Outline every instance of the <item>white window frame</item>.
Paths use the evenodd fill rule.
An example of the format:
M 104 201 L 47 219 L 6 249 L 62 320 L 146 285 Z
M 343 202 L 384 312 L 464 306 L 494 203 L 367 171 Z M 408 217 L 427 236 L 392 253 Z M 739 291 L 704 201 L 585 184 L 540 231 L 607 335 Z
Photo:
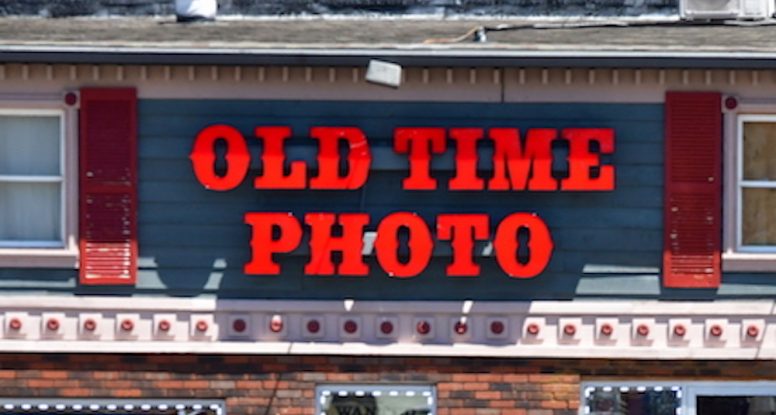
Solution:
M 742 191 L 744 187 L 776 188 L 776 180 L 770 183 L 763 181 L 743 181 L 743 122 L 763 121 L 776 123 L 776 102 L 772 101 L 739 99 L 737 109 L 724 111 L 724 153 L 723 235 L 722 267 L 725 272 L 769 272 L 776 271 L 776 246 L 747 246 L 742 244 Z
M 165 411 L 174 410 L 183 415 L 200 415 L 207 410 L 212 411 L 216 415 L 227 415 L 225 402 L 221 400 L 209 399 L 200 400 L 194 399 L 90 399 L 68 398 L 0 398 L 0 414 L 8 412 L 16 414 L 25 413 L 36 415 L 42 413 L 49 413 L 66 411 L 70 413 L 89 414 L 102 414 L 114 412 L 127 413 L 134 415 L 140 415 L 147 414 L 151 411 Z
M 618 380 L 582 382 L 580 393 L 580 401 L 579 414 L 584 415 L 590 414 L 586 404 L 587 393 L 590 388 L 629 388 L 633 389 L 642 388 L 667 387 L 678 388 L 678 396 L 680 400 L 680 405 L 677 411 L 677 415 L 697 415 L 696 401 L 698 396 L 776 396 L 776 381 L 702 381 L 672 380 L 668 379 L 663 381 L 654 381 Z
M 5 181 L 21 181 L 28 180 L 38 182 L 42 180 L 62 181 L 61 192 L 61 243 L 41 242 L 34 241 L 18 243 L 0 241 L 0 267 L 29 268 L 77 268 L 78 260 L 78 146 L 77 142 L 78 132 L 78 118 L 77 106 L 66 106 L 62 96 L 0 96 L 0 115 L 41 116 L 59 115 L 60 119 L 60 177 L 28 177 L 20 176 L 4 177 Z

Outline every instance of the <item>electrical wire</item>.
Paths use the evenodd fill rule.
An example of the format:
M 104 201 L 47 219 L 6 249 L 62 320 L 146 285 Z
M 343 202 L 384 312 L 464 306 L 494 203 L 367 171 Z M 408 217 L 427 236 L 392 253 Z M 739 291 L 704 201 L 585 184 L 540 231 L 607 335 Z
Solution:
M 598 21 L 565 22 L 557 23 L 546 22 L 542 23 L 510 24 L 501 24 L 494 26 L 479 25 L 472 28 L 460 36 L 448 38 L 430 38 L 425 40 L 423 44 L 449 44 L 460 43 L 470 39 L 479 43 L 487 42 L 487 33 L 492 32 L 527 30 L 552 30 L 598 28 L 656 27 L 661 26 L 726 26 L 749 27 L 771 26 L 776 25 L 776 19 L 771 18 L 762 20 L 751 21 L 737 20 L 688 20 L 666 21 L 620 21 L 616 20 Z

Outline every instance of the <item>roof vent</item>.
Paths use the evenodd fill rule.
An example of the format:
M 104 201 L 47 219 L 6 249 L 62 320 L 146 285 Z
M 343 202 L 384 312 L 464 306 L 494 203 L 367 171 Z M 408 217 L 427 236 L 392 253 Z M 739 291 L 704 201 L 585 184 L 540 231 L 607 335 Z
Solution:
M 217 12 L 217 0 L 175 0 L 175 6 L 177 21 L 182 22 L 203 21 L 214 20 Z
M 680 14 L 682 19 L 691 20 L 716 20 L 739 19 L 748 19 L 755 20 L 768 18 L 773 12 L 773 0 L 680 0 Z

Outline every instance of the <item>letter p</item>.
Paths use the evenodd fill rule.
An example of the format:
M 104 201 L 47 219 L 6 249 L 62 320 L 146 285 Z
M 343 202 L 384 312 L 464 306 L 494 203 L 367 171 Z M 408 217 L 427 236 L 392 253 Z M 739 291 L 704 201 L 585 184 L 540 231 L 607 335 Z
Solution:
M 244 222 L 252 227 L 251 250 L 251 261 L 244 266 L 244 273 L 252 275 L 280 275 L 280 265 L 273 260 L 273 254 L 291 252 L 300 244 L 302 236 L 302 229 L 298 220 L 289 213 L 245 213 Z

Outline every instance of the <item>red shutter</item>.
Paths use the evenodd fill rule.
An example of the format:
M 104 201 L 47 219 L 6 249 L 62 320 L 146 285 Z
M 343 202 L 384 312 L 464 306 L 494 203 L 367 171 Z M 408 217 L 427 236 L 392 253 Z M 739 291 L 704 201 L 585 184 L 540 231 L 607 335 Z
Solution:
M 137 99 L 135 88 L 84 88 L 81 92 L 79 153 L 80 157 L 79 208 L 80 283 L 87 285 L 132 285 L 136 282 L 137 266 L 137 245 L 136 214 L 137 206 L 136 183 L 136 158 Z
M 720 286 L 721 274 L 721 163 L 722 133 L 721 94 L 712 92 L 668 92 L 666 96 L 665 113 L 665 173 L 663 286 L 675 288 L 713 288 Z

